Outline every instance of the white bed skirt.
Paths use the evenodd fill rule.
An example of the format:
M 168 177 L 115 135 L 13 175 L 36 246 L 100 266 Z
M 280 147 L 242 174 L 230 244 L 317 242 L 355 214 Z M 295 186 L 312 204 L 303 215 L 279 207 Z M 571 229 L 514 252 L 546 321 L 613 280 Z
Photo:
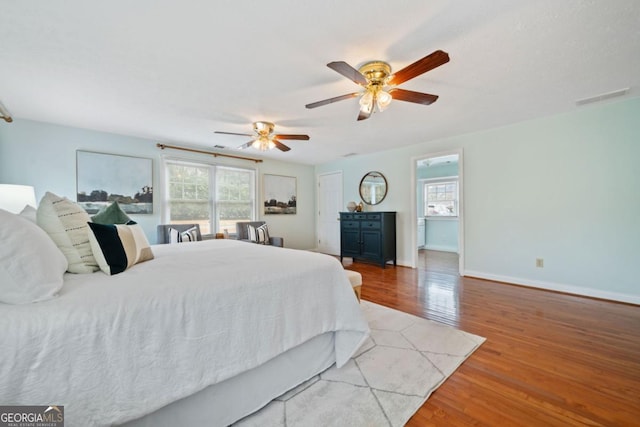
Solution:
M 128 427 L 150 427 L 203 425 L 210 426 L 227 426 L 261 408 L 277 397 L 328 368 L 335 363 L 334 340 L 334 333 L 325 333 L 314 338 L 301 345 L 286 352 L 258 367 L 250 370 L 217 384 L 208 387 L 188 397 L 170 404 L 148 415 L 125 424 Z

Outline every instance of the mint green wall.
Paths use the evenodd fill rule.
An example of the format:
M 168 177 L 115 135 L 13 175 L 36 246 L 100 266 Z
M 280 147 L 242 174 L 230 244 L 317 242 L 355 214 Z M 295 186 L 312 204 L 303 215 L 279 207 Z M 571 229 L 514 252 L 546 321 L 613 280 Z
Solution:
M 576 108 L 573 112 L 494 129 L 367 155 L 354 156 L 315 167 L 317 173 L 342 169 L 344 176 L 344 202 L 358 200 L 357 185 L 365 171 L 377 170 L 385 174 L 389 183 L 389 195 L 377 209 L 398 212 L 397 241 L 400 262 L 408 266 L 412 260 L 411 233 L 411 192 L 416 190 L 411 175 L 412 159 L 455 149 L 463 149 L 465 274 L 598 297 L 640 303 L 640 192 L 638 188 L 640 181 L 640 97 L 614 103 Z M 544 268 L 535 268 L 535 258 L 544 258 Z
M 435 219 L 431 218 L 426 220 L 426 243 L 425 248 L 435 250 L 451 252 L 458 252 L 458 218 L 441 218 Z M 424 165 L 417 168 L 416 173 L 419 183 L 416 196 L 417 216 L 421 218 L 424 214 L 424 193 L 422 190 L 422 183 L 427 179 L 458 176 L 458 163 L 442 163 L 429 166 Z
M 459 223 L 457 219 L 428 219 L 426 222 L 426 244 L 425 249 L 458 253 L 458 225 Z
M 640 141 L 640 97 L 615 103 L 582 107 L 570 113 L 377 153 L 346 158 L 314 167 L 271 161 L 259 165 L 259 174 L 272 173 L 297 177 L 298 215 L 287 217 L 267 217 L 272 234 L 284 236 L 287 247 L 315 248 L 315 199 L 315 174 L 342 170 L 344 186 L 343 207 L 350 200 L 359 200 L 358 183 L 366 172 L 376 170 L 385 174 L 389 185 L 388 196 L 375 210 L 398 211 L 398 248 L 399 264 L 410 265 L 412 257 L 411 197 L 416 188 L 412 177 L 413 159 L 462 148 L 464 157 L 464 272 L 469 275 L 618 300 L 640 303 L 640 264 L 637 260 L 640 249 L 640 193 L 637 188 L 640 181 Z M 0 182 L 35 185 L 38 198 L 48 190 L 75 199 L 75 153 L 77 149 L 154 158 L 154 186 L 159 194 L 159 168 L 162 152 L 155 147 L 155 141 L 17 119 L 11 124 L 0 123 Z M 156 224 L 160 222 L 159 201 L 157 196 L 153 215 L 136 217 L 154 243 Z M 172 151 L 171 156 L 187 158 L 209 158 Z M 535 268 L 535 258 L 544 258 L 545 268 Z M 230 163 L 247 167 L 248 162 Z
M 0 183 L 34 185 L 38 200 L 47 190 L 75 201 L 76 193 L 76 150 L 83 150 L 152 158 L 154 162 L 154 213 L 150 215 L 138 215 L 132 216 L 144 229 L 151 243 L 156 242 L 156 225 L 161 223 L 161 206 L 162 184 L 160 179 L 161 157 L 166 156 L 198 160 L 245 167 L 258 167 L 258 187 L 262 182 L 262 174 L 267 173 L 297 177 L 298 214 L 294 215 L 260 217 L 268 222 L 271 235 L 285 237 L 285 247 L 306 249 L 315 247 L 315 232 L 309 234 L 309 224 L 315 222 L 315 181 L 314 168 L 310 166 L 269 160 L 259 163 L 236 160 L 171 150 L 162 151 L 156 147 L 156 141 L 138 138 L 19 119 L 10 124 L 0 123 Z

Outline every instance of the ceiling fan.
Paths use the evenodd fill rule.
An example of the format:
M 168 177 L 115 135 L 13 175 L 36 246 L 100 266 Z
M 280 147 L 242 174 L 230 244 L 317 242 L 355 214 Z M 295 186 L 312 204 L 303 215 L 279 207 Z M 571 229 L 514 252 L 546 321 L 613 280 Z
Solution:
M 442 50 L 438 50 L 392 74 L 390 65 L 386 62 L 374 61 L 366 63 L 357 69 L 343 61 L 330 62 L 327 66 L 337 72 L 353 81 L 364 88 L 364 92 L 356 92 L 308 104 L 306 108 L 311 109 L 339 101 L 360 96 L 360 110 L 357 120 L 367 120 L 373 112 L 375 107 L 381 112 L 389 105 L 392 99 L 426 105 L 433 103 L 438 99 L 437 95 L 423 93 L 396 88 L 395 86 L 409 80 L 448 62 L 450 56 Z
M 308 140 L 311 138 L 307 135 L 297 134 L 273 134 L 275 126 L 274 123 L 263 121 L 258 121 L 253 123 L 253 129 L 255 134 L 233 133 L 231 132 L 215 131 L 215 133 L 220 134 L 235 135 L 252 137 L 253 139 L 237 148 L 244 149 L 249 147 L 253 147 L 259 150 L 264 151 L 276 148 L 284 152 L 288 151 L 291 149 L 279 140 Z

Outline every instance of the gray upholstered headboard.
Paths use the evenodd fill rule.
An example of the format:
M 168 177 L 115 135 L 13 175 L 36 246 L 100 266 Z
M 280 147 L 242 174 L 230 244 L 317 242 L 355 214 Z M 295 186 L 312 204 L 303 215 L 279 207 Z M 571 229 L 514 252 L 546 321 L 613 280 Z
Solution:
M 170 242 L 169 232 L 169 228 L 173 228 L 181 232 L 185 231 L 195 226 L 197 230 L 197 240 L 200 241 L 202 240 L 202 236 L 200 231 L 199 224 L 166 224 L 162 225 L 157 225 L 157 244 L 166 244 Z

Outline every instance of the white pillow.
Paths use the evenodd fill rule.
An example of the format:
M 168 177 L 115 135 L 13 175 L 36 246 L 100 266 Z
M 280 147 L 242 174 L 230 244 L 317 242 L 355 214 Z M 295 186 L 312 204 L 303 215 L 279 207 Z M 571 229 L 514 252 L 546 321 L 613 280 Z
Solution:
M 36 209 L 32 206 L 27 204 L 19 214 L 20 216 L 29 220 L 35 224 L 37 224 L 37 213 Z
M 92 253 L 89 241 L 89 229 L 88 224 L 90 217 L 83 208 L 66 198 L 47 192 L 41 200 L 37 210 L 37 224 L 46 231 L 68 260 L 68 271 L 74 273 L 92 273 L 100 269 Z
M 49 236 L 38 226 L 22 216 L 13 214 L 0 209 L 0 302 L 11 304 L 23 304 L 47 300 L 54 297 L 63 284 L 63 276 L 67 266 L 67 260 Z
M 172 244 L 176 244 L 181 242 L 181 239 L 180 232 L 176 229 L 170 227 L 168 230 L 169 234 L 169 243 Z

